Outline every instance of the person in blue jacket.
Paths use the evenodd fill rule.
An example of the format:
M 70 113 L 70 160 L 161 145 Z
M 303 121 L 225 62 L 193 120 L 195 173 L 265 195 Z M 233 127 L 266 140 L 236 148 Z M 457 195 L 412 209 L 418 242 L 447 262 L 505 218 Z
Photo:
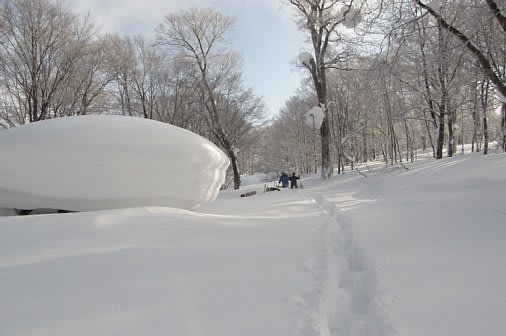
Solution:
M 283 171 L 280 177 L 279 182 L 283 188 L 287 188 L 289 183 L 289 179 L 288 174 L 287 174 L 284 172 Z

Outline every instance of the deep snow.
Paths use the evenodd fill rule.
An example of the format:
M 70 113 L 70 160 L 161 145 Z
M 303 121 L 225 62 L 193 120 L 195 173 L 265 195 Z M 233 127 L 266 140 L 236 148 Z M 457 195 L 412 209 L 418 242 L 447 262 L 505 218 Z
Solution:
M 229 160 L 222 150 L 206 139 L 194 133 L 172 125 L 143 118 L 113 115 L 85 115 L 45 120 L 8 129 L 0 132 L 0 157 L 2 161 L 0 168 L 0 208 L 27 209 L 47 208 L 74 211 L 99 210 L 140 206 L 167 206 L 188 209 L 214 200 L 224 180 Z
M 0 217 L 0 335 L 258 335 L 351 336 L 502 335 L 506 329 L 506 202 L 506 154 L 467 154 L 436 161 L 429 159 L 402 166 L 375 165 L 371 170 L 362 169 L 367 178 L 351 171 L 323 182 L 317 177 L 303 177 L 305 189 L 263 192 L 264 182 L 248 185 L 237 191 L 222 191 L 215 202 L 190 211 L 170 208 L 149 207 L 77 213 L 8 217 Z M 239 193 L 256 189 L 256 196 L 241 198 Z

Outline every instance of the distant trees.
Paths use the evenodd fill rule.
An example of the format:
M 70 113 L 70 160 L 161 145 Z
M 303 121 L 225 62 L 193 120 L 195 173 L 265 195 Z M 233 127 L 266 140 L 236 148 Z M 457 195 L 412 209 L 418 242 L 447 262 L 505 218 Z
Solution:
M 436 20 L 438 26 L 453 36 L 456 41 L 466 49 L 475 60 L 477 66 L 482 72 L 485 78 L 477 82 L 480 92 L 480 104 L 483 114 L 484 153 L 487 154 L 489 138 L 487 110 L 489 97 L 492 87 L 502 96 L 506 97 L 505 45 L 506 21 L 504 2 L 494 0 L 478 1 L 458 1 L 454 2 L 444 1 L 437 6 L 431 5 L 424 1 L 416 0 L 415 4 L 428 13 Z M 449 137 L 453 136 L 451 127 Z M 452 152 L 450 148 L 448 152 L 451 156 Z M 449 121 L 454 116 L 449 115 Z M 465 11 L 458 10 L 465 7 Z
M 42 0 L 5 0 L 0 3 L 0 93 L 2 101 L 0 114 L 3 126 L 8 127 L 27 122 L 31 122 L 63 115 L 76 114 L 85 114 L 98 90 L 90 82 L 96 75 L 97 67 L 100 67 L 103 50 L 97 42 L 95 28 L 88 17 L 80 17 L 71 13 L 60 4 Z M 107 79 L 102 78 L 102 85 Z
M 506 15 L 503 1 L 489 0 L 484 1 L 477 0 L 469 2 L 464 0 L 453 2 L 447 1 L 443 1 L 436 6 L 430 5 L 426 2 L 421 0 L 415 0 L 416 5 L 430 13 L 441 27 L 449 32 L 459 40 L 466 49 L 472 53 L 486 77 L 494 84 L 496 88 L 502 95 L 506 97 L 506 81 L 503 63 L 501 60 L 505 54 L 504 48 L 499 48 L 504 41 L 504 35 L 506 32 Z M 460 17 L 459 9 L 465 7 L 469 12 Z M 466 23 L 474 22 L 470 25 Z
M 380 159 L 391 164 L 414 159 L 427 148 L 436 159 L 452 155 L 465 143 L 472 143 L 472 149 L 487 154 L 495 140 L 506 151 L 506 107 L 504 103 L 506 74 L 505 3 L 497 0 L 417 1 L 317 0 L 280 0 L 294 10 L 299 29 L 307 33 L 310 52 L 303 53 L 299 65 L 308 75 L 294 94 L 268 125 L 264 124 L 264 102 L 245 86 L 241 73 L 242 63 L 227 39 L 234 20 L 211 9 L 190 9 L 166 15 L 156 29 L 156 37 L 104 35 L 95 27 L 90 17 L 75 15 L 61 2 L 50 0 L 1 0 L 0 5 L 0 127 L 5 128 L 49 118 L 96 113 L 120 114 L 158 120 L 187 129 L 206 137 L 220 146 L 231 159 L 230 176 L 235 188 L 239 188 L 241 172 L 254 173 L 258 170 L 315 172 L 319 169 L 323 178 L 330 177 L 336 165 L 339 174 L 348 166 L 353 170 L 357 163 Z M 316 106 L 323 108 L 325 116 L 321 128 L 307 123 L 307 111 Z
M 295 0 L 283 2 L 294 6 L 299 14 L 300 29 L 308 32 L 308 41 L 314 53 L 306 65 L 310 72 L 308 78 L 313 84 L 312 88 L 303 84 L 298 97 L 289 99 L 282 115 L 284 125 L 301 112 L 291 103 L 298 98 L 307 110 L 320 102 L 321 91 L 325 94 L 326 112 L 331 132 L 331 158 L 340 173 L 347 164 L 353 169 L 355 163 L 380 158 L 391 163 L 413 160 L 424 150 L 431 147 L 434 157 L 452 156 L 464 142 L 472 144 L 473 149 L 487 153 L 490 141 L 498 141 L 501 148 L 505 148 L 506 121 L 504 104 L 498 100 L 506 77 L 504 26 L 505 4 L 495 0 L 449 1 L 372 1 L 368 2 L 348 1 L 310 1 Z M 343 13 L 353 5 L 358 5 L 362 22 L 355 31 L 354 37 L 345 34 L 342 28 L 331 34 L 331 23 L 343 19 Z M 328 53 L 321 63 L 327 66 L 324 77 L 315 72 L 322 46 L 327 46 Z M 329 45 L 313 43 L 319 41 L 318 34 L 330 36 L 321 40 Z M 286 140 L 278 136 L 279 148 L 286 147 Z M 301 118 L 297 127 L 303 127 L 305 121 Z M 271 127 L 282 123 L 277 118 Z M 319 88 L 324 78 L 326 85 Z M 292 135 L 290 141 L 298 142 Z M 320 15 L 325 10 L 327 15 Z

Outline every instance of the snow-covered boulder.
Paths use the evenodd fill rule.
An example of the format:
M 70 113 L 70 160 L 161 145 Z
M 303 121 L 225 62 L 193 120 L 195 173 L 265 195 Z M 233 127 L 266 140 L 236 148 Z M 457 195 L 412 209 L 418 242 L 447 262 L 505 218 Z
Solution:
M 190 209 L 201 203 L 211 202 L 215 199 L 224 180 L 229 161 L 226 155 L 217 147 L 205 138 L 186 130 L 157 121 L 124 116 L 97 115 L 59 118 L 24 125 L 0 132 L 0 208 L 29 209 L 47 208 L 74 211 L 82 211 L 143 206 L 163 206 Z

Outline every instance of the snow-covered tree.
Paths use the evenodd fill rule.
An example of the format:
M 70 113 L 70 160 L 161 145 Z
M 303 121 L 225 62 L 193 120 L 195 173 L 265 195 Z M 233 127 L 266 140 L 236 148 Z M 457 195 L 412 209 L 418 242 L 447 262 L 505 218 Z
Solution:
M 329 68 L 334 67 L 342 61 L 342 55 L 336 51 L 334 44 L 338 43 L 340 39 L 339 26 L 344 25 L 351 28 L 358 24 L 360 16 L 358 12 L 352 6 L 354 1 L 347 2 L 343 0 L 288 0 L 287 3 L 294 8 L 295 8 L 298 14 L 297 23 L 300 30 L 307 33 L 314 53 L 304 52 L 298 55 L 301 62 L 310 72 L 317 98 L 319 107 L 322 108 L 325 113 L 320 129 L 321 145 L 321 163 L 322 165 L 321 174 L 323 178 L 329 178 L 333 173 L 333 164 L 331 154 L 331 140 L 330 119 L 327 110 L 328 99 L 327 94 L 327 72 Z

